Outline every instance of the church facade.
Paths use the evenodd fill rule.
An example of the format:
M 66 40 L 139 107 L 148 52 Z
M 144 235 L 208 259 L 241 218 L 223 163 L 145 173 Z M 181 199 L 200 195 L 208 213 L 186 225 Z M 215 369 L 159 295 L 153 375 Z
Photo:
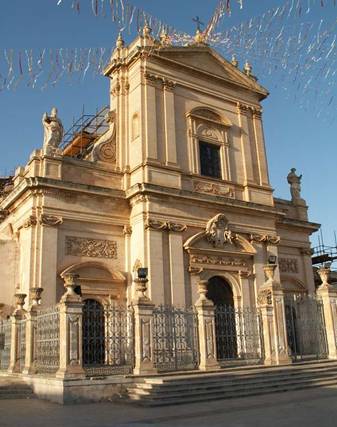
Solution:
M 222 276 L 232 292 L 236 306 L 255 306 L 259 287 L 265 281 L 263 267 L 271 256 L 277 257 L 279 267 L 275 276 L 286 292 L 314 292 L 309 236 L 319 227 L 308 221 L 306 205 L 298 193 L 291 201 L 275 199 L 269 178 L 263 130 L 261 101 L 269 94 L 248 71 L 241 72 L 238 67 L 221 58 L 214 50 L 201 43 L 186 47 L 171 46 L 164 40 L 158 51 L 149 30 L 145 28 L 144 35 L 126 47 L 121 39 L 104 74 L 110 79 L 110 104 L 107 131 L 79 156 L 72 141 L 63 150 L 35 150 L 25 167 L 18 168 L 8 193 L 3 191 L 1 229 L 2 303 L 12 307 L 15 292 L 29 293 L 30 287 L 43 287 L 44 293 L 43 304 L 47 306 L 58 301 L 63 292 L 62 274 L 69 271 L 78 273 L 83 296 L 130 302 L 133 294 L 132 277 L 138 267 L 147 267 L 149 272 L 148 295 L 155 304 L 191 306 L 197 298 L 197 281 Z
M 110 81 L 110 100 L 103 132 L 95 133 L 84 127 L 61 145 L 63 128 L 56 109 L 42 117 L 45 135 L 43 148 L 33 151 L 26 166 L 17 168 L 14 178 L 2 185 L 0 234 L 1 289 L 0 300 L 3 319 L 14 311 L 15 295 L 27 295 L 25 306 L 21 301 L 21 309 L 27 309 L 36 303 L 36 289 L 43 289 L 41 308 L 46 308 L 59 303 L 64 292 L 64 280 L 75 280 L 82 303 L 89 302 L 103 307 L 112 302 L 126 308 L 143 298 L 155 306 L 174 307 L 184 310 L 196 305 L 203 312 L 198 328 L 212 311 L 211 307 L 230 307 L 233 312 L 244 311 L 254 313 L 259 307 L 264 307 L 265 363 L 289 362 L 289 340 L 297 335 L 285 329 L 285 307 L 279 296 L 310 295 L 315 293 L 309 236 L 320 227 L 308 220 L 306 202 L 301 198 L 300 177 L 293 168 L 288 176 L 292 200 L 275 199 L 269 177 L 263 129 L 261 103 L 269 95 L 253 75 L 248 63 L 241 72 L 236 61 L 229 62 L 204 43 L 199 34 L 194 45 L 182 47 L 173 46 L 164 34 L 159 42 L 152 37 L 150 29 L 146 25 L 142 34 L 127 47 L 119 36 L 116 48 L 104 73 Z M 225 347 L 229 336 L 235 335 L 237 320 L 221 339 L 223 328 L 220 315 L 210 325 L 216 329 L 217 343 Z M 239 344 L 236 337 L 227 355 L 229 360 L 238 354 Z M 147 372 L 138 367 L 143 363 L 136 346 L 136 373 Z M 207 341 L 207 320 L 205 330 L 199 333 L 199 345 Z M 215 366 L 214 362 L 198 360 L 204 369 Z M 145 276 L 146 287 L 139 288 L 139 272 Z M 271 305 L 278 317 L 272 325 Z M 218 358 L 226 358 L 218 348 Z M 270 338 L 270 334 L 280 337 L 279 341 Z M 209 350 L 203 350 L 201 360 Z

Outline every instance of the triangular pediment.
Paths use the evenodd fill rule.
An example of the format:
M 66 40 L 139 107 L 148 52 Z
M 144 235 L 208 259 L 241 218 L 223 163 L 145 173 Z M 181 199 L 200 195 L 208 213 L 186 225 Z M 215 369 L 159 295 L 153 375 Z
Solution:
M 225 59 L 213 49 L 209 47 L 189 46 L 191 47 L 174 47 L 162 49 L 158 52 L 158 55 L 188 68 L 215 76 L 234 84 L 258 93 L 261 95 L 261 99 L 268 96 L 268 91 L 256 82 L 254 79 L 247 76 Z

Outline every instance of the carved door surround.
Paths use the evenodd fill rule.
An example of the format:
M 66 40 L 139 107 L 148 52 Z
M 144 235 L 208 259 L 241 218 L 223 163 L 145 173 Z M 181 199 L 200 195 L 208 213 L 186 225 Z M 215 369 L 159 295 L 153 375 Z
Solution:
M 224 180 L 231 181 L 231 175 L 229 159 L 229 140 L 228 131 L 232 124 L 228 119 L 223 118 L 218 114 L 209 109 L 203 108 L 198 108 L 190 112 L 186 115 L 188 128 L 188 142 L 190 167 L 190 171 L 194 174 L 200 175 L 201 168 L 200 164 L 199 141 L 201 141 L 212 144 L 220 148 L 221 172 L 221 178 Z
M 205 230 L 191 237 L 185 242 L 184 247 L 189 256 L 189 270 L 191 275 L 196 276 L 193 281 L 208 280 L 215 276 L 223 277 L 230 284 L 233 292 L 234 302 L 236 307 L 242 306 L 242 294 L 243 282 L 248 280 L 252 275 L 255 251 L 254 247 L 241 235 L 232 231 L 227 219 L 224 214 L 218 214 L 207 223 Z

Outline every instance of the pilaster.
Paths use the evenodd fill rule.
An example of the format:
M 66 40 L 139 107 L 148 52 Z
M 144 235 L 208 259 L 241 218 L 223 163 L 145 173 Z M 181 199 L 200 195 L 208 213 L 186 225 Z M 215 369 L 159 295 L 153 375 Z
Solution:
M 174 91 L 175 83 L 168 80 L 164 80 L 163 84 L 164 92 L 164 111 L 165 133 L 165 151 L 166 165 L 176 165 L 177 163 L 176 133 L 175 114 L 174 95 Z
M 136 291 L 136 295 L 133 301 L 135 333 L 135 360 L 134 375 L 150 375 L 158 372 L 154 366 L 153 341 L 153 315 L 154 305 L 151 301 L 145 294 L 147 287 L 146 288 L 147 278 L 141 279 L 135 279 Z
M 26 316 L 26 312 L 23 307 L 25 303 L 26 294 L 20 293 L 15 294 L 16 302 L 16 308 L 11 317 L 11 333 L 10 356 L 9 365 L 8 369 L 8 373 L 16 373 L 20 372 L 20 362 L 21 340 L 19 334 L 20 321 L 24 320 Z
M 242 162 L 244 171 L 245 181 L 245 185 L 249 185 L 250 183 L 254 184 L 254 179 L 253 166 L 250 137 L 249 135 L 248 112 L 248 107 L 242 104 L 238 103 L 237 108 L 238 106 L 239 121 L 241 129 L 241 140 L 242 158 Z M 249 194 L 246 189 L 246 196 L 248 202 L 249 200 Z
M 85 374 L 82 364 L 82 311 L 83 305 L 81 297 L 75 293 L 75 288 L 78 286 L 76 282 L 79 276 L 75 274 L 69 273 L 64 276 L 66 292 L 62 297 L 59 306 L 60 326 L 60 362 L 58 371 L 56 373 L 56 377 L 61 379 L 84 378 Z
M 199 369 L 203 371 L 215 370 L 220 368 L 217 359 L 216 343 L 215 324 L 215 308 L 213 303 L 209 300 L 206 297 L 208 281 L 200 281 L 198 284 L 198 288 L 199 298 L 195 304 L 195 307 L 197 311 L 198 319 L 199 347 L 199 352 L 200 358 Z
M 325 324 L 326 335 L 328 351 L 328 359 L 337 359 L 337 289 L 332 286 L 328 283 L 330 272 L 330 268 L 325 267 L 321 267 L 318 272 L 322 281 L 321 286 L 317 290 L 317 295 L 322 301 Z

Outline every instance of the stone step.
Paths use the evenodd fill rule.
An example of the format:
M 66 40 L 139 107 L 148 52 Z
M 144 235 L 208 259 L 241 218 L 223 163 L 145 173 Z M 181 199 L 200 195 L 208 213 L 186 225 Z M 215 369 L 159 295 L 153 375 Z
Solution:
M 211 394 L 201 394 L 198 396 L 181 396 L 173 398 L 168 397 L 156 400 L 150 397 L 146 398 L 136 395 L 134 396 L 131 394 L 128 402 L 143 406 L 166 406 L 180 404 L 196 403 L 200 401 L 204 402 L 206 400 L 217 400 L 239 398 L 262 395 L 266 394 L 300 390 L 304 389 L 324 387 L 333 386 L 337 386 L 337 382 L 335 379 L 331 381 L 326 380 L 321 382 L 304 384 L 294 384 L 276 388 L 251 389 L 239 392 L 225 394 L 222 392 Z
M 303 383 L 294 382 L 288 384 L 268 386 L 257 388 L 234 389 L 226 392 L 222 390 L 212 391 L 214 392 L 207 391 L 199 393 L 190 392 L 187 396 L 180 393 L 173 395 L 166 395 L 159 398 L 154 395 L 150 394 L 147 396 L 130 393 L 129 398 L 133 402 L 141 405 L 158 406 L 181 404 L 224 399 L 230 399 L 274 393 L 279 393 L 288 391 L 303 390 L 303 389 L 320 387 L 337 386 L 337 380 L 335 377 L 334 379 L 314 382 L 310 381 Z
M 238 378 L 242 377 L 246 378 L 253 377 L 257 375 L 265 375 L 269 377 L 281 375 L 285 373 L 290 374 L 300 374 L 306 371 L 310 372 L 337 371 L 337 363 L 327 363 L 322 366 L 312 365 L 299 368 L 295 368 L 291 366 L 286 368 L 268 370 L 263 367 L 259 369 L 236 372 L 229 370 L 218 371 L 211 374 L 207 373 L 196 372 L 194 375 L 186 374 L 173 375 L 169 377 L 164 376 L 143 378 L 141 381 L 147 384 L 164 384 L 183 382 L 187 379 L 190 382 L 198 382 L 202 379 L 207 379 L 209 381 L 217 381 L 218 379 L 223 377 L 228 378 Z
M 129 392 L 134 395 L 145 396 L 150 396 L 156 399 L 166 398 L 171 397 L 188 395 L 188 396 L 208 393 L 215 393 L 220 392 L 225 393 L 240 392 L 248 389 L 246 388 L 257 390 L 263 388 L 272 389 L 294 384 L 303 384 L 327 381 L 333 381 L 337 383 L 337 374 L 332 377 L 326 377 L 324 378 L 320 377 L 315 379 L 309 378 L 303 378 L 289 379 L 279 382 L 263 382 L 252 384 L 242 384 L 224 385 L 210 386 L 206 384 L 202 387 L 185 389 L 184 391 L 178 389 L 170 391 L 164 390 L 160 388 L 149 390 L 138 388 L 129 388 Z
M 0 380 L 0 400 L 7 399 L 31 399 L 35 397 L 34 393 L 30 386 L 25 383 L 19 381 L 11 380 Z
M 224 399 L 287 391 L 313 387 L 332 386 L 337 385 L 337 362 L 316 362 L 296 366 L 292 365 L 284 367 L 270 368 L 261 367 L 252 369 L 230 370 L 209 373 L 183 374 L 164 376 L 158 376 L 138 379 L 128 387 L 128 401 L 146 405 L 163 405 L 194 402 L 206 400 Z
M 318 371 L 298 373 L 285 373 L 281 375 L 269 376 L 270 375 L 257 374 L 248 378 L 244 376 L 240 377 L 224 376 L 220 376 L 216 380 L 215 378 L 210 381 L 206 378 L 201 378 L 197 381 L 189 381 L 187 378 L 183 381 L 173 381 L 160 383 L 145 382 L 135 383 L 134 387 L 145 389 L 152 389 L 159 388 L 166 392 L 167 392 L 172 388 L 178 388 L 182 390 L 186 387 L 195 387 L 204 386 L 205 383 L 209 386 L 215 386 L 218 384 L 225 384 L 229 386 L 243 383 L 247 384 L 274 382 L 283 381 L 288 379 L 292 380 L 295 378 L 310 378 L 314 379 L 319 378 L 329 377 L 333 375 L 337 375 L 337 370 L 328 370 L 324 371 Z

